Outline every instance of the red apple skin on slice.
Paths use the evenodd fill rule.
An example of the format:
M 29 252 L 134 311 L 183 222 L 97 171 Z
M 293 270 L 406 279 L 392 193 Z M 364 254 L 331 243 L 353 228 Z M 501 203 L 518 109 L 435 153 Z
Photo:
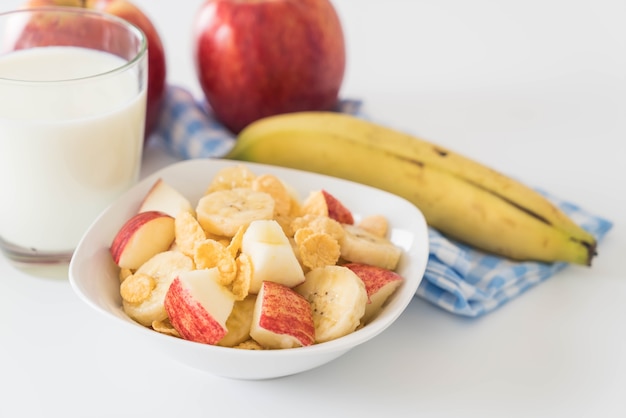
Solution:
M 348 208 L 344 206 L 342 202 L 330 193 L 324 190 L 321 191 L 326 203 L 328 210 L 328 216 L 338 222 L 346 224 L 354 224 L 354 219 L 352 213 Z
M 175 237 L 174 218 L 162 212 L 156 211 L 149 211 L 136 214 L 127 221 L 119 230 L 114 238 L 110 247 L 110 252 L 115 263 L 121 268 L 136 269 L 153 256 L 161 252 L 168 250 L 174 241 Z
M 326 216 L 340 223 L 354 225 L 354 220 L 352 212 L 337 198 L 326 190 L 318 190 L 310 193 L 304 203 L 302 208 L 305 213 L 322 216 Z
M 379 267 L 360 263 L 349 263 L 344 266 L 351 270 L 364 282 L 368 297 L 368 303 L 366 307 L 364 316 L 361 318 L 361 322 L 365 324 L 371 321 L 378 313 L 389 298 L 404 281 L 403 277 L 397 273 L 393 271 Z
M 315 340 L 315 329 L 310 304 L 305 298 L 287 286 L 278 283 L 266 281 L 262 283 L 261 289 L 257 297 L 250 334 L 253 339 L 266 348 L 292 348 L 312 345 Z
M 165 309 L 172 325 L 184 339 L 201 343 L 216 345 L 228 332 L 226 322 L 234 306 L 234 298 L 230 292 L 219 284 L 219 272 L 215 269 L 203 269 L 184 273 L 175 278 L 171 284 L 164 301 Z

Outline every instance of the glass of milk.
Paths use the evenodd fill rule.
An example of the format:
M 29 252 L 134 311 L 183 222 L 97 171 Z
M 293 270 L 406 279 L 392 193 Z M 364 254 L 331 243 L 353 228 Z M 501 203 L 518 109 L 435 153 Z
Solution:
M 134 26 L 116 17 L 82 9 L 59 7 L 22 10 L 0 14 L 0 197 L 0 248 L 9 259 L 23 263 L 51 263 L 68 261 L 83 234 L 103 209 L 138 180 L 144 134 L 147 86 L 147 42 L 143 33 Z

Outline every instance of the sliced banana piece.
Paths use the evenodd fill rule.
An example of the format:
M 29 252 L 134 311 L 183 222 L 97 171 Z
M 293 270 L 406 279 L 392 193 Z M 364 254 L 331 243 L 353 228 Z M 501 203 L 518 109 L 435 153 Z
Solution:
M 163 321 L 168 317 L 164 307 L 164 299 L 171 283 L 180 273 L 193 270 L 195 268 L 193 260 L 189 257 L 178 251 L 166 251 L 155 255 L 146 262 L 135 272 L 134 276 L 151 278 L 149 294 L 139 299 L 135 299 L 127 296 L 122 298 L 122 306 L 127 315 L 142 325 L 150 327 L 154 321 Z M 125 292 L 121 292 L 123 297 Z M 136 303 L 134 300 L 140 300 Z
M 214 176 L 205 193 L 206 194 L 220 190 L 224 190 L 243 187 L 250 188 L 256 176 L 248 167 L 242 164 L 225 167 L 219 170 Z
M 364 313 L 368 299 L 366 288 L 362 280 L 352 271 L 346 267 L 333 265 L 314 269 L 307 273 L 305 282 L 294 289 L 308 300 L 312 308 L 316 342 L 320 343 L 342 337 L 352 332 L 357 328 Z
M 255 220 L 272 219 L 274 212 L 274 200 L 268 193 L 257 191 L 247 188 L 235 188 L 228 190 L 219 190 L 203 196 L 199 201 L 196 210 L 198 221 L 204 230 L 210 233 L 227 237 L 233 237 L 241 227 L 246 225 Z
M 396 246 L 386 238 L 374 234 L 360 227 L 354 225 L 342 224 L 345 231 L 344 235 L 339 241 L 341 252 L 341 257 L 347 261 L 368 264 L 391 270 L 395 270 L 402 254 L 402 249 Z
M 233 309 L 226 322 L 226 326 L 228 330 L 227 334 L 218 342 L 218 345 L 226 347 L 232 347 L 240 344 L 249 339 L 250 339 L 250 330 L 252 322 L 254 308 L 256 300 L 256 295 L 248 295 L 244 300 L 235 301 Z

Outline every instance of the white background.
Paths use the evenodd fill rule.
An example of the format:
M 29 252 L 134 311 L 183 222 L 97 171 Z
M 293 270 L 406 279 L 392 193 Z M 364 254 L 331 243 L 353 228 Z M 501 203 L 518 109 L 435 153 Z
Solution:
M 342 96 L 363 99 L 370 117 L 449 147 L 615 221 L 615 226 L 600 246 L 593 268 L 570 267 L 487 316 L 477 319 L 458 318 L 416 297 L 397 323 L 376 339 L 319 369 L 287 378 L 257 382 L 227 380 L 208 375 L 163 358 L 145 346 L 129 346 L 121 334 L 74 296 L 66 278 L 40 278 L 64 272 L 23 272 L 0 258 L 0 417 L 54 417 L 279 416 L 570 417 L 626 417 L 626 278 L 622 267 L 626 246 L 626 167 L 626 3 L 622 0 L 378 0 L 335 0 L 348 41 L 348 65 Z M 167 52 L 169 81 L 200 93 L 193 69 L 191 24 L 201 0 L 135 0 L 159 29 Z M 175 159 L 154 145 L 145 151 L 145 173 Z M 20 0 L 2 0 L 0 11 L 18 7 Z

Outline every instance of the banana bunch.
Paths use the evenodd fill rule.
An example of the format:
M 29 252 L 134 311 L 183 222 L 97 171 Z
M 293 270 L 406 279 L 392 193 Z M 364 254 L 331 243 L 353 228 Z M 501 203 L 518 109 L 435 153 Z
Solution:
M 596 250 L 596 239 L 576 224 L 563 212 L 534 190 L 484 165 L 430 142 L 353 116 L 334 112 L 298 112 L 264 118 L 251 124 L 239 134 L 236 145 L 225 158 L 294 168 L 338 177 L 375 187 L 403 197 L 417 206 L 423 213 L 429 225 L 452 238 L 481 250 L 517 260 L 531 260 L 547 262 L 560 261 L 590 266 Z

